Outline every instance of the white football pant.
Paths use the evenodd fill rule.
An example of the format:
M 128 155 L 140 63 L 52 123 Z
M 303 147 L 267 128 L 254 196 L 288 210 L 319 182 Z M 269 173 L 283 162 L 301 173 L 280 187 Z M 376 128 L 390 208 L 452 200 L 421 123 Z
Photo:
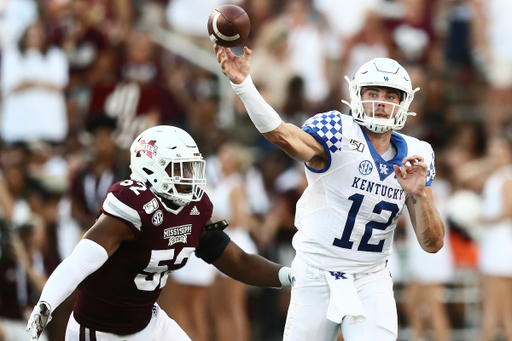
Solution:
M 356 274 L 354 283 L 366 314 L 366 321 L 353 324 L 349 324 L 350 318 L 346 316 L 340 324 L 328 320 L 326 316 L 330 297 L 330 290 L 323 270 L 308 265 L 298 257 L 294 258 L 292 265 L 292 287 L 291 298 L 284 332 L 283 341 L 336 341 L 340 325 L 344 341 L 396 341 L 398 333 L 398 320 L 396 306 L 393 291 L 393 283 L 388 268 L 370 274 Z
M 65 341 L 158 341 L 167 340 L 172 336 L 172 341 L 192 341 L 176 322 L 169 317 L 159 306 L 155 304 L 156 308 L 148 325 L 142 331 L 129 335 L 119 335 L 91 330 L 80 326 L 75 319 L 73 313 L 71 315 L 68 322 L 66 332 Z

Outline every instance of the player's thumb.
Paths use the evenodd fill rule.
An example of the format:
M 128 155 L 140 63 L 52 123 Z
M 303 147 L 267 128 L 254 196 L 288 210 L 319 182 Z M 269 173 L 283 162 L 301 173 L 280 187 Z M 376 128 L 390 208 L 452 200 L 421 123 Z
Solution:
M 246 46 L 244 46 L 244 56 L 246 56 L 246 58 L 250 59 L 252 54 L 252 50 L 250 49 Z
M 401 168 L 399 166 L 395 165 L 393 165 L 393 167 L 395 174 L 397 178 L 402 178 L 404 177 L 401 171 Z

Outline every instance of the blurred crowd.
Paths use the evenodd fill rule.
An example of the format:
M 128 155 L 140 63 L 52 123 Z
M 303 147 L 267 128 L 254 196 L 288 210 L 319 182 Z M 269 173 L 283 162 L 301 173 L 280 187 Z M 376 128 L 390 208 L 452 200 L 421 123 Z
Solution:
M 207 161 L 208 190 L 220 219 L 228 219 L 231 238 L 248 250 L 288 266 L 292 262 L 295 204 L 306 185 L 301 165 L 293 162 L 256 131 L 238 98 L 232 104 L 235 117 L 230 125 L 219 125 L 220 78 L 180 53 L 180 46 L 165 49 L 154 40 L 155 31 L 164 29 L 188 40 L 215 58 L 205 25 L 212 10 L 225 3 L 239 4 L 250 16 L 251 30 L 247 46 L 252 49 L 252 77 L 259 90 L 285 121 L 299 125 L 316 113 L 334 109 L 348 114 L 348 107 L 340 101 L 349 99 L 345 76 L 352 77 L 358 66 L 375 57 L 393 57 L 408 70 L 414 87 L 421 87 L 410 109 L 418 114 L 409 118 L 402 132 L 430 142 L 436 153 L 437 174 L 433 190 L 447 228 L 446 247 L 436 256 L 419 252 L 412 229 L 404 222 L 395 233 L 395 256 L 389 260 L 394 278 L 403 340 L 512 340 L 512 39 L 512 0 L 44 0 L 0 0 L 0 104 L 0 341 L 28 339 L 23 326 L 49 274 L 67 256 L 96 218 L 109 185 L 130 177 L 128 147 L 139 132 L 158 124 L 173 124 L 190 132 Z M 224 276 L 190 258 L 190 263 L 170 280 L 159 302 L 195 341 L 281 340 L 290 292 L 247 287 Z M 66 319 L 73 304 L 73 296 L 56 310 L 46 336 L 53 341 L 63 341 Z

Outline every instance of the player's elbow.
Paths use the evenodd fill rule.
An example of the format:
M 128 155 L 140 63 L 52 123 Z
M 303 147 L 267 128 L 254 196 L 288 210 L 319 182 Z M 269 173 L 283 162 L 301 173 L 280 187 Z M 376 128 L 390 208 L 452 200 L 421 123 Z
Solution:
M 281 148 L 285 147 L 289 144 L 288 140 L 283 132 L 278 129 L 274 130 L 263 134 L 263 135 L 268 141 Z
M 431 240 L 428 242 L 422 244 L 422 246 L 423 250 L 429 253 L 436 253 L 444 246 L 444 242 L 443 238 L 438 238 L 434 240 Z
M 263 134 L 267 140 L 275 145 L 285 152 L 288 155 L 295 160 L 303 162 L 308 162 L 311 158 L 311 156 L 304 152 L 303 148 L 301 148 L 302 144 L 295 138 L 286 131 L 278 131 L 277 129 L 271 132 Z

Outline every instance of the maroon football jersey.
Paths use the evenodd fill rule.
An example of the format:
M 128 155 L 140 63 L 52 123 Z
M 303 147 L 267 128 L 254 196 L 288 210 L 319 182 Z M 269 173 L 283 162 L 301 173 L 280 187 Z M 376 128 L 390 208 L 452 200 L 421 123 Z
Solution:
M 152 308 L 167 280 L 169 273 L 184 266 L 188 258 L 198 245 L 200 232 L 212 216 L 213 206 L 206 193 L 199 202 L 193 202 L 173 212 L 167 210 L 158 197 L 141 182 L 126 179 L 111 186 L 102 204 L 101 212 L 121 220 L 131 228 L 136 236 L 134 240 L 123 242 L 118 249 L 101 268 L 86 278 L 77 288 L 78 294 L 74 309 L 74 317 L 81 325 L 91 329 L 123 335 L 135 333 L 145 328 L 151 319 Z

